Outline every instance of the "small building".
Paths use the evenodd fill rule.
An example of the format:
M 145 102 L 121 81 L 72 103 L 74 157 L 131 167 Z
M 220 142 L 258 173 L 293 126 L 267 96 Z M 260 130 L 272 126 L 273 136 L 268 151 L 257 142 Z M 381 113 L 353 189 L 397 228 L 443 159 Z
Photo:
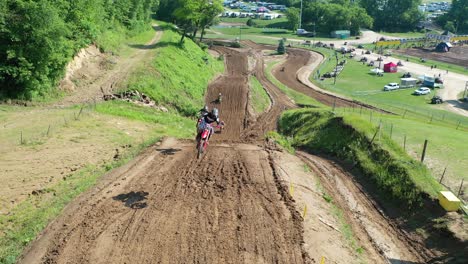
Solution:
M 397 72 L 397 68 L 398 68 L 397 64 L 393 63 L 394 62 L 390 62 L 386 64 L 384 64 L 384 72 L 388 72 L 393 73 Z
M 436 51 L 439 52 L 449 52 L 451 47 L 452 47 L 452 44 L 448 42 L 440 42 L 436 47 Z
M 337 31 L 332 31 L 331 33 L 331 37 L 334 38 L 345 39 L 350 37 L 350 31 L 348 30 L 335 30 Z

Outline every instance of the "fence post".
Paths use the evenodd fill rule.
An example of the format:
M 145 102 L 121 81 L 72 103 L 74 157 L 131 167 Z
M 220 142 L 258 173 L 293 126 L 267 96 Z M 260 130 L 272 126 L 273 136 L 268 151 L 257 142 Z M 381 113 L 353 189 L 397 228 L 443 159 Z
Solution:
M 445 175 L 447 167 L 445 167 L 443 172 L 439 181 L 439 183 L 442 183 L 442 181 Z
M 377 135 L 380 131 L 380 127 L 381 129 L 380 124 L 372 139 L 370 143 L 371 146 L 373 142 Z
M 423 163 L 425 157 L 426 151 L 428 141 L 427 138 L 424 142 L 423 150 L 421 158 L 421 163 Z
M 391 123 L 390 132 L 390 139 L 392 139 L 393 127 L 393 123 Z
M 458 195 L 456 196 L 460 197 L 461 191 L 464 183 L 464 179 L 463 178 L 459 188 Z
M 335 113 L 336 102 L 336 98 L 335 97 L 333 104 L 333 113 Z
M 456 129 L 457 131 L 461 123 L 461 121 L 459 119 Z
M 404 136 L 404 149 L 406 152 L 406 133 Z
M 20 135 L 20 143 L 22 146 L 23 142 L 23 133 L 21 130 Z
M 50 129 L 51 125 L 49 124 L 47 132 L 47 134 L 45 135 L 49 136 Z
M 78 114 L 77 118 L 79 118 L 83 110 L 84 105 L 83 104 Z

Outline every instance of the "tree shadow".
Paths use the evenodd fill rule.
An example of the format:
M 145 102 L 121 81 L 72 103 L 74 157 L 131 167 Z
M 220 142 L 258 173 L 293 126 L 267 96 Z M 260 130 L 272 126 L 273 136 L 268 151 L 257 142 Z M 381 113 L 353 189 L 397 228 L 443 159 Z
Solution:
M 183 45 L 177 42 L 159 41 L 159 42 L 151 44 L 127 44 L 127 46 L 128 46 L 135 49 L 140 49 L 145 50 L 154 49 L 160 47 L 174 46 L 180 48 L 184 47 L 183 46 Z M 170 25 L 154 25 L 153 27 L 154 31 L 165 31 L 170 30 L 176 32 L 177 32 L 177 29 Z
M 132 191 L 131 192 L 124 194 L 120 194 L 112 198 L 115 200 L 123 202 L 125 206 L 134 209 L 142 209 L 146 207 L 147 207 L 147 203 L 145 202 L 144 201 L 149 193 L 148 192 L 140 191 L 136 192 Z
M 181 149 L 167 148 L 165 149 L 155 149 L 158 151 L 162 154 L 165 155 L 173 155 L 177 152 L 181 151 Z
M 468 110 L 468 102 L 465 102 L 457 100 L 446 100 L 445 102 L 455 107 L 456 108 L 462 109 L 464 110 Z

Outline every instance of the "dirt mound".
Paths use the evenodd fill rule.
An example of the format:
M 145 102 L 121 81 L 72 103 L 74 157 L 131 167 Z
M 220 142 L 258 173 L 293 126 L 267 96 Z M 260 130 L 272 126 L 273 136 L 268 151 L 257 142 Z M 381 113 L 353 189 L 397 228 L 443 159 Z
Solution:
M 155 43 L 157 43 L 162 35 L 159 27 L 155 25 L 153 27 L 156 33 L 153 39 L 136 52 L 130 57 L 115 57 L 111 54 L 101 54 L 95 45 L 81 51 L 67 67 L 66 75 L 61 84 L 62 89 L 68 92 L 68 95 L 60 102 L 56 105 L 64 106 L 103 100 L 102 96 L 106 94 L 112 94 L 117 88 L 129 75 L 134 69 L 137 64 L 148 58 L 147 54 L 153 50 Z
M 99 73 L 102 69 L 102 65 L 105 60 L 105 54 L 102 54 L 99 50 L 95 45 L 90 45 L 89 47 L 81 49 L 73 59 L 66 67 L 65 76 L 61 82 L 59 86 L 61 90 L 68 92 L 74 92 L 77 88 L 74 82 L 85 81 L 91 81 L 97 78 Z

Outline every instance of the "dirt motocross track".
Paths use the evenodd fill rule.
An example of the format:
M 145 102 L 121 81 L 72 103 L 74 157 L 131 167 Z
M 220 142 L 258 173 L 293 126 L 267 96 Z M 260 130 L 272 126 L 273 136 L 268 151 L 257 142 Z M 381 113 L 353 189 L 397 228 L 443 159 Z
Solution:
M 329 243 L 331 241 L 316 241 L 313 236 L 304 241 L 304 230 L 303 221 L 274 161 L 275 148 L 264 144 L 262 139 L 265 132 L 276 128 L 276 121 L 282 110 L 296 107 L 281 91 L 265 78 L 261 49 L 234 50 L 217 46 L 216 51 L 225 55 L 227 67 L 226 73 L 215 80 L 208 88 L 207 103 L 220 109 L 220 115 L 227 125 L 222 134 L 215 134 L 207 151 L 201 160 L 197 160 L 194 142 L 169 139 L 151 148 L 130 163 L 106 175 L 96 187 L 82 195 L 67 207 L 61 217 L 51 223 L 36 241 L 24 253 L 18 263 L 318 263 L 317 256 L 311 256 L 305 248 L 305 242 L 312 248 Z M 270 110 L 254 119 L 248 112 L 248 74 L 255 75 L 267 90 L 272 102 Z M 400 234 L 389 232 L 394 248 L 401 248 L 401 253 L 389 250 L 393 259 L 420 262 L 426 259 L 413 250 L 406 250 L 409 244 L 401 242 Z M 360 238 L 371 263 L 387 263 L 386 254 L 373 244 L 371 235 Z M 336 259 L 334 263 L 351 263 L 356 259 Z M 219 92 L 224 95 L 221 105 L 214 102 Z M 249 70 L 248 56 L 255 58 L 255 65 Z M 361 211 L 376 209 L 371 206 Z M 330 228 L 321 224 L 320 228 Z

